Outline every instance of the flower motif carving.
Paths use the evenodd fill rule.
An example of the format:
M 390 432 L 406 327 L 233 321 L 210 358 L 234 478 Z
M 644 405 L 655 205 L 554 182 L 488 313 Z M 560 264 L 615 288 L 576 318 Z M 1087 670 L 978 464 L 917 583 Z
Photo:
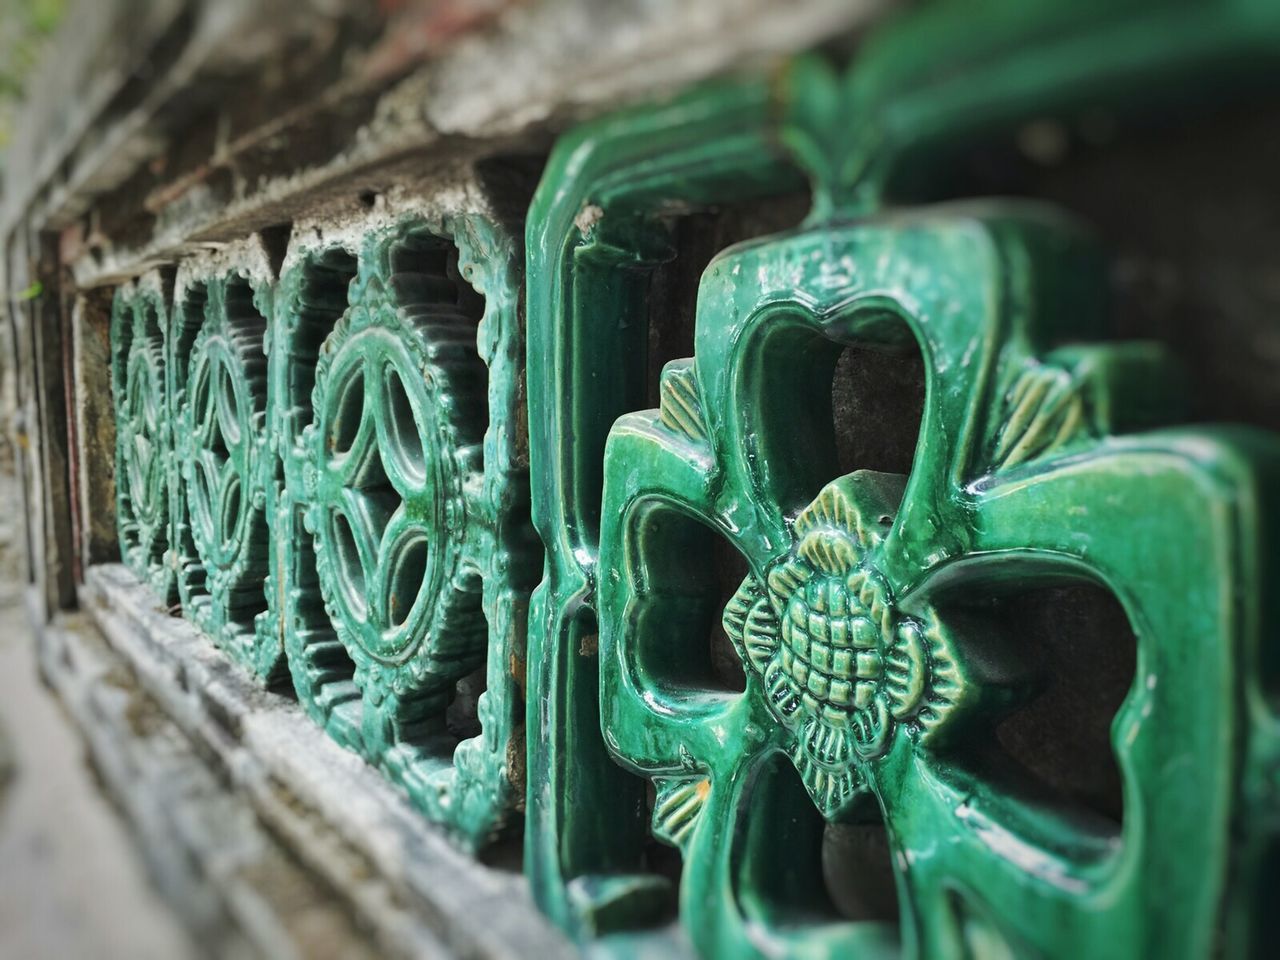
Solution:
M 706 268 L 699 293 L 694 359 L 670 362 L 663 372 L 659 409 L 618 418 L 606 445 L 599 576 L 600 726 L 619 764 L 653 783 L 652 833 L 682 850 L 681 910 L 692 939 L 707 956 L 796 951 L 823 958 L 854 954 L 866 944 L 868 926 L 815 918 L 801 864 L 833 821 L 859 828 L 882 816 L 900 906 L 899 929 L 927 956 L 955 948 L 953 928 L 936 926 L 937 904 L 958 889 L 1070 920 L 1070 939 L 1084 953 L 1147 940 L 1126 925 L 1129 907 L 1081 908 L 1082 898 L 1117 897 L 1134 906 L 1166 871 L 1167 845 L 1128 826 L 1153 820 L 1169 758 L 1185 755 L 1185 741 L 1231 709 L 1229 700 L 1205 701 L 1198 670 L 1239 638 L 1206 635 L 1185 615 L 1188 596 L 1208 609 L 1231 592 L 1206 582 L 1197 542 L 1230 551 L 1240 532 L 1215 511 L 1206 477 L 1239 456 L 1215 438 L 1173 431 L 1126 437 L 1123 428 L 1150 415 L 1151 404 L 1126 392 L 1128 383 L 1163 384 L 1173 376 L 1166 357 L 1146 344 L 1088 344 L 1093 315 L 1059 314 L 1053 284 L 1096 261 L 1067 226 L 994 205 L 979 217 L 945 208 L 805 231 L 731 249 Z M 1112 724 L 1112 748 L 1125 778 L 1125 821 L 1105 829 L 1048 803 L 1012 771 L 993 730 L 1030 695 L 1022 645 L 1038 642 L 995 618 L 1004 598 L 1043 583 L 1106 583 L 1142 631 L 1138 659 L 1152 679 L 1131 688 Z M 832 413 L 826 389 L 842 343 L 898 351 L 912 341 L 921 351 L 927 391 L 910 475 L 858 470 L 831 479 L 820 427 Z M 746 668 L 745 690 L 729 692 L 697 666 L 719 587 L 710 579 L 716 536 L 731 544 L 750 570 L 722 610 L 721 625 Z M 1005 947 L 1043 941 L 1042 931 L 1019 915 L 1002 915 L 981 933 Z M 1134 533 L 1158 529 L 1165 542 L 1158 577 Z M 1155 489 L 1179 507 L 1177 524 L 1157 523 L 1148 506 Z M 1034 352 L 1071 323 L 1086 343 Z M 991 296 L 992 291 L 1036 291 L 1037 300 Z M 1180 823 L 1200 815 L 1200 805 L 1181 805 Z M 1201 651 L 1196 672 L 1184 668 L 1191 649 Z
M 468 415 L 482 399 L 469 394 L 468 368 L 477 361 L 460 350 L 446 351 L 431 342 L 447 336 L 449 313 L 424 317 L 420 328 L 407 319 L 380 276 L 370 276 L 322 350 L 313 400 L 318 419 L 303 437 L 315 483 L 315 498 L 304 518 L 315 537 L 323 592 L 332 617 L 356 661 L 357 681 L 374 707 L 389 697 L 415 702 L 418 710 L 441 711 L 451 695 L 451 684 L 475 666 L 482 653 L 485 633 L 474 559 L 468 556 L 464 494 L 468 476 L 479 468 L 479 438 Z M 465 316 L 451 318 L 461 333 Z
M 883 577 L 865 559 L 886 533 L 901 492 L 901 477 L 863 472 L 833 482 L 798 516 L 794 529 L 797 541 L 793 554 L 772 567 L 764 583 L 749 575 L 724 610 L 723 626 L 746 665 L 761 678 L 770 710 L 796 737 L 790 754 L 815 803 L 827 818 L 836 818 L 866 785 L 858 765 L 883 755 L 896 724 L 905 724 L 923 738 L 947 719 L 961 686 L 948 635 L 938 623 L 898 615 Z

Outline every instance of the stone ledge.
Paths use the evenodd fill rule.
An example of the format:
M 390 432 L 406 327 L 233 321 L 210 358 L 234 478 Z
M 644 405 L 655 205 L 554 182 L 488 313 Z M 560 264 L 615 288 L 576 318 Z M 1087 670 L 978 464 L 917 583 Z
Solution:
M 64 258 L 80 288 L 114 284 L 213 244 L 357 202 L 359 192 L 415 185 L 455 166 L 500 155 L 541 156 L 557 132 L 574 122 L 628 103 L 671 95 L 685 86 L 727 74 L 769 71 L 778 59 L 836 38 L 852 42 L 859 31 L 893 5 L 885 0 L 704 0 L 696 5 L 677 0 L 608 4 L 593 0 L 505 3 L 456 2 L 457 9 L 486 11 L 475 25 L 400 63 L 411 71 L 397 81 L 361 70 L 319 86 L 245 133 L 200 154 L 189 166 L 150 185 L 151 210 L 129 186 L 147 164 L 178 160 L 173 143 L 194 142 L 220 122 L 217 102 L 257 97 L 255 64 L 288 58 L 289 41 L 334 27 L 336 14 L 362 8 L 353 0 L 291 4 L 273 0 L 266 14 L 254 3 L 187 0 L 174 4 L 203 29 L 174 53 L 175 66 L 150 79 L 146 97 L 120 118 L 87 104 L 77 111 L 76 135 L 59 135 L 33 123 L 30 136 L 20 131 L 61 102 L 51 93 L 22 113 L 11 159 L 11 198 L 0 198 L 0 237 L 26 223 L 29 229 L 65 232 Z M 352 64 L 379 58 L 353 46 Z M 86 54 L 74 50 L 67 69 L 82 68 Z M 106 212 L 117 227 L 91 229 Z M 110 51 L 117 37 L 107 30 L 101 42 Z M 107 8 L 119 7 L 122 0 L 99 0 Z M 259 60 L 243 55 L 246 40 Z M 47 58 L 57 64 L 60 46 Z
M 300 919 L 289 910 L 303 910 L 317 925 L 349 912 L 349 928 L 369 931 L 345 944 L 390 955 L 507 958 L 570 956 L 573 948 L 536 910 L 521 874 L 478 864 L 419 816 L 402 796 L 361 759 L 337 746 L 289 698 L 262 689 L 235 668 L 192 624 L 169 615 L 124 566 L 90 567 L 80 594 L 82 615 L 62 617 L 44 629 L 41 641 L 42 668 L 84 733 L 107 787 L 125 809 L 153 861 L 195 874 L 175 899 L 180 904 L 217 902 L 255 951 L 265 955 L 316 954 L 294 934 Z M 305 891 L 278 904 L 281 881 L 266 868 L 278 868 L 287 863 L 299 883 L 327 886 L 331 892 Z M 135 728 L 140 715 L 166 738 L 142 737 Z M 331 940 L 341 956 L 356 956 L 326 931 L 325 956 Z M 175 794 L 183 781 L 199 784 L 197 790 Z

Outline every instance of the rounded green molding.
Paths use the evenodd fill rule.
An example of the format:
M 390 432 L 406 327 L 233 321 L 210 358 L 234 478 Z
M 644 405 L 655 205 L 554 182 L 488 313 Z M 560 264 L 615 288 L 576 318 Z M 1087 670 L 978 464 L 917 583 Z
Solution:
M 988 0 L 978 3 L 940 3 L 908 9 L 866 38 L 846 71 L 816 56 L 783 61 L 767 80 L 749 76 L 693 89 L 663 102 L 624 110 L 575 128 L 557 142 L 531 208 L 527 225 L 529 348 L 529 399 L 534 521 L 548 549 L 547 573 L 533 600 L 530 634 L 529 786 L 525 862 L 538 902 L 564 929 L 587 937 L 659 922 L 665 908 L 663 881 L 645 873 L 644 792 L 610 763 L 599 729 L 596 601 L 603 451 L 607 430 L 618 416 L 645 407 L 649 272 L 674 254 L 665 226 L 680 213 L 793 192 L 808 178 L 813 196 L 812 226 L 935 194 L 940 173 L 974 143 L 1006 138 L 1028 121 L 1105 107 L 1118 119 L 1186 106 L 1186 86 L 1224 90 L 1274 65 L 1280 7 L 1255 0 L 1124 0 L 1071 3 Z M 985 456 L 1011 470 L 1051 449 L 1060 436 L 1097 434 L 1111 413 L 1082 407 L 1071 382 L 1105 378 L 1118 409 L 1134 415 L 1166 405 L 1167 394 L 1142 398 L 1140 355 L 1077 353 L 1066 345 L 1044 353 L 1054 361 L 1010 384 L 1008 425 Z M 793 518 L 815 497 L 785 505 Z M 935 425 L 944 437 L 958 429 L 958 420 Z
M 278 538 L 282 628 L 296 687 L 314 716 L 340 740 L 382 767 L 432 819 L 442 821 L 473 846 L 484 844 L 510 820 L 522 787 L 521 694 L 525 606 L 539 563 L 526 522 L 528 478 L 517 448 L 519 334 L 514 246 L 503 230 L 479 216 L 456 216 L 435 227 L 414 220 L 376 229 L 363 240 L 357 260 L 325 250 L 301 257 L 286 278 L 283 303 L 293 303 L 272 344 L 295 364 L 310 324 L 327 314 L 331 324 L 316 354 L 309 418 L 297 407 L 299 382 L 279 377 L 286 483 L 284 502 L 274 511 L 279 527 L 291 520 L 292 546 Z M 483 667 L 485 688 L 476 705 L 480 731 L 459 741 L 447 718 L 459 683 Z M 316 583 L 303 583 L 296 558 L 298 539 L 309 534 Z M 349 303 L 339 306 L 334 270 L 349 286 Z M 348 659 L 335 658 L 335 641 Z
M 267 616 L 268 526 L 265 512 L 267 388 L 267 361 L 263 347 L 270 309 L 271 288 L 234 273 L 187 281 L 176 297 L 171 367 L 175 445 L 174 525 L 179 589 L 184 612 L 236 660 L 267 682 L 275 681 L 283 667 L 283 647 Z
M 122 561 L 168 603 L 175 599 L 175 585 L 169 560 L 170 542 L 169 494 L 171 454 L 171 434 L 167 400 L 166 369 L 166 346 L 168 313 L 163 295 L 155 286 L 136 283 L 119 288 L 114 299 L 110 332 L 113 400 L 116 424 L 115 461 L 117 520 Z
M 804 55 L 784 64 L 773 79 L 777 138 L 809 176 L 813 191 L 812 222 L 876 211 L 889 199 L 910 200 L 928 191 L 948 165 L 976 143 L 1008 139 L 1028 120 L 1061 120 L 1068 127 L 1083 109 L 1105 112 L 1113 120 L 1189 107 L 1183 92 L 1200 87 L 1199 78 L 1209 77 L 1221 96 L 1272 75 L 1280 61 L 1280 8 L 1266 0 L 962 0 L 905 8 L 862 41 L 848 69 L 840 71 L 824 58 Z
M 659 106 L 623 112 L 579 128 L 561 140 L 551 158 L 527 220 L 529 424 L 533 521 L 547 547 L 546 575 L 534 595 L 530 611 L 528 699 L 529 784 L 526 809 L 525 867 L 540 907 L 572 935 L 586 937 L 653 922 L 665 913 L 670 894 L 665 883 L 641 870 L 646 840 L 643 785 L 612 762 L 600 735 L 594 594 L 604 447 L 609 428 L 619 415 L 645 406 L 649 275 L 674 252 L 663 217 L 669 211 L 803 187 L 803 177 L 783 160 L 770 134 L 771 92 L 766 81 L 714 84 Z
M 1102 270 L 1074 228 L 1039 209 L 989 203 L 924 209 L 761 240 L 723 253 L 702 276 L 694 356 L 664 370 L 660 409 L 621 417 L 607 444 L 599 565 L 600 691 L 603 739 L 621 763 L 655 784 L 653 833 L 682 850 L 681 920 L 703 956 L 1207 956 L 1260 879 L 1240 875 L 1238 827 L 1263 813 L 1239 791 L 1264 771 L 1248 758 L 1274 731 L 1240 709 L 1261 690 L 1255 650 L 1267 615 L 1280 441 L 1253 431 L 1139 430 L 1175 405 L 1131 402 L 1134 380 L 1159 397 L 1177 380 L 1159 347 L 1141 344 L 1092 345 L 1104 308 Z M 972 614 L 986 597 L 1007 596 L 1047 583 L 1099 583 L 1118 599 L 1137 635 L 1137 673 L 1110 730 L 1123 783 L 1123 819 L 1118 825 L 1057 804 L 980 758 L 995 722 L 1015 708 L 1019 681 L 1001 635 Z M 883 350 L 919 349 L 925 363 L 926 399 L 911 475 L 836 474 L 828 387 L 838 353 L 848 343 Z M 842 920 L 826 903 L 817 847 L 824 823 L 872 823 L 884 817 L 901 921 Z M 745 558 L 750 572 L 720 615 L 747 677 L 742 693 L 716 689 L 698 674 L 715 597 L 704 587 L 706 542 L 723 537 Z

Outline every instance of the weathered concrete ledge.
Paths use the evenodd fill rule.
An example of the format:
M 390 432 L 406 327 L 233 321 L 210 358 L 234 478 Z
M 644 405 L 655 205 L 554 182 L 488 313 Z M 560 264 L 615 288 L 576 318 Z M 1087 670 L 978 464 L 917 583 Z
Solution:
M 319 211 L 326 205 L 481 157 L 541 154 L 565 125 L 628 102 L 662 96 L 695 82 L 741 70 L 761 71 L 776 59 L 838 36 L 849 37 L 892 4 L 884 0 L 701 0 L 645 0 L 641 2 L 469 0 L 419 5 L 418 19 L 389 22 L 379 35 L 366 7 L 349 1 L 166 0 L 140 18 L 136 0 L 106 0 L 90 5 L 97 47 L 78 30 L 59 38 L 24 116 L 9 156 L 11 190 L 0 201 L 0 241 L 24 223 L 29 231 L 61 232 L 62 254 L 80 288 L 115 283 L 213 244 Z M 200 133 L 235 128 L 236 106 L 260 100 L 274 107 L 265 117 L 207 143 Z M 344 65 L 313 75 L 284 70 L 291 61 L 326 63 L 345 34 L 350 40 Z M 276 87 L 261 90 L 263 62 L 285 71 Z M 99 95 L 78 101 L 66 72 Z M 90 82 L 81 74 L 98 61 L 111 66 Z M 69 110 L 72 115 L 57 125 L 42 118 Z M 101 211 L 108 210 L 115 228 L 102 226 Z M 8 282 L 20 289 L 27 278 L 14 275 Z
M 41 667 L 84 732 L 95 767 L 133 824 L 164 891 L 200 930 L 220 938 L 215 955 L 234 954 L 237 943 L 269 956 L 452 956 L 496 958 L 572 956 L 572 946 L 536 911 L 520 872 L 480 864 L 427 824 L 375 770 L 328 739 L 290 698 L 256 687 L 190 623 L 169 615 L 122 565 L 89 568 L 80 595 L 82 614 L 61 616 L 42 630 Z

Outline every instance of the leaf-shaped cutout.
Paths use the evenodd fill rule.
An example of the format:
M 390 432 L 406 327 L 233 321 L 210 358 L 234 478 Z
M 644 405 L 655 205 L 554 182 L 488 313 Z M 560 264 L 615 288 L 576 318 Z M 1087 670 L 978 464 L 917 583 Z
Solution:
M 659 839 L 681 849 L 691 835 L 705 804 L 711 788 L 710 780 L 705 777 L 685 778 L 655 778 L 656 797 L 653 810 L 652 826 L 653 832 Z
M 995 448 L 992 465 L 998 470 L 1007 469 L 1053 452 L 1070 442 L 1088 429 L 1082 386 L 1069 370 L 1056 365 L 1043 364 L 1026 371 L 1018 378 L 1006 401 L 1005 421 Z
M 660 404 L 659 417 L 662 424 L 670 430 L 698 442 L 706 442 L 708 433 L 698 390 L 693 359 L 688 358 L 669 362 L 663 369 L 660 384 Z

